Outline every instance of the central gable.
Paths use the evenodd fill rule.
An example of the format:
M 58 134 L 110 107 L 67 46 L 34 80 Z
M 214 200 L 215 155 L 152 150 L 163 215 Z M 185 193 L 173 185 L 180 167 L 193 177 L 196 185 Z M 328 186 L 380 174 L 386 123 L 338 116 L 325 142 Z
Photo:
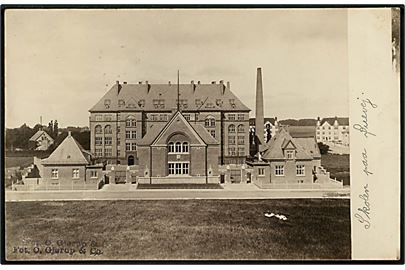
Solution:
M 206 146 L 204 142 L 195 130 L 179 111 L 175 113 L 175 114 L 162 130 L 155 140 L 153 141 L 152 145 L 166 145 L 169 139 L 173 136 L 177 134 L 181 134 L 185 136 L 189 139 L 190 144 Z

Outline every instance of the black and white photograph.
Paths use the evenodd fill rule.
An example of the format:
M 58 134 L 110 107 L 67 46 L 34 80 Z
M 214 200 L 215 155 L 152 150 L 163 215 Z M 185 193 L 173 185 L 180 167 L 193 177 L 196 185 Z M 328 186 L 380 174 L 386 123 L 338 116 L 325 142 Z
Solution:
M 185 7 L 144 6 L 110 8 L 90 7 L 52 8 L 3 6 L 4 98 L 3 174 L 4 204 L 4 262 L 128 261 L 135 262 L 189 261 L 197 263 L 205 261 L 299 261 L 404 260 L 399 252 L 399 194 L 400 190 L 399 145 L 399 104 L 401 61 L 401 7 L 359 8 L 333 7 L 301 8 Z M 364 238 L 379 247 L 371 250 Z M 387 160 L 379 161 L 384 154 L 390 151 Z

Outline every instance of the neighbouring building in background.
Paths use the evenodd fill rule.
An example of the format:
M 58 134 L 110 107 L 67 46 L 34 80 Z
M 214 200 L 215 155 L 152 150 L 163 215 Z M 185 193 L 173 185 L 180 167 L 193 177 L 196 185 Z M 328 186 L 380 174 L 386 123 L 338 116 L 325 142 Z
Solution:
M 264 118 L 264 139 L 266 143 L 272 136 L 274 136 L 279 129 L 279 124 L 276 116 L 273 118 Z M 255 132 L 255 118 L 250 118 L 249 121 L 249 126 L 250 132 Z M 269 135 L 270 133 L 270 137 Z
M 34 162 L 23 175 L 23 186 L 14 185 L 17 189 L 36 190 L 69 190 L 92 189 L 98 189 L 100 183 L 104 177 L 102 164 L 92 164 L 91 154 L 82 148 L 80 144 L 74 139 L 69 131 L 68 135 L 56 149 L 51 153 L 49 157 L 44 159 L 34 158 Z
M 324 118 L 321 120 L 318 116 L 316 127 L 316 138 L 318 142 L 327 143 L 331 142 L 333 143 L 340 144 L 345 146 L 349 146 L 349 137 L 350 139 L 349 130 L 349 118 L 344 117 Z
M 45 131 L 40 128 L 29 140 L 30 142 L 34 142 L 36 145 L 35 150 L 48 150 L 49 147 L 54 143 L 54 139 Z
M 197 135 L 205 136 L 202 140 L 206 137 L 207 132 L 210 136 L 210 141 L 215 140 L 218 144 L 218 153 L 216 157 L 216 164 L 221 165 L 236 164 L 240 166 L 245 163 L 246 157 L 249 153 L 249 109 L 231 91 L 229 82 L 225 85 L 222 80 L 218 83 L 204 84 L 192 81 L 188 84 L 151 84 L 147 81 L 136 84 L 121 83 L 117 82 L 90 110 L 91 152 L 101 161 L 108 164 L 135 165 L 141 165 L 138 146 L 141 141 L 143 149 L 151 131 L 154 131 L 156 126 L 164 126 L 174 117 L 183 118 L 192 126 L 204 127 L 204 133 Z M 167 162 L 161 169 L 160 175 L 168 175 L 170 166 Z M 191 148 L 199 158 L 202 158 L 195 149 Z M 197 157 L 189 153 L 191 161 Z M 175 116 L 177 111 L 181 111 L 181 116 Z M 183 137 L 187 141 L 195 138 L 189 137 Z M 153 152 L 156 145 L 151 146 Z M 143 177 L 145 172 L 139 172 Z M 180 153 L 181 157 L 185 156 Z
M 138 182 L 152 184 L 175 183 L 197 183 L 201 184 L 212 183 L 219 183 L 218 162 L 218 158 L 220 151 L 219 143 L 208 131 L 202 124 L 187 121 L 181 112 L 177 111 L 167 123 L 153 123 L 144 137 L 137 142 L 137 154 L 139 159 L 138 176 Z

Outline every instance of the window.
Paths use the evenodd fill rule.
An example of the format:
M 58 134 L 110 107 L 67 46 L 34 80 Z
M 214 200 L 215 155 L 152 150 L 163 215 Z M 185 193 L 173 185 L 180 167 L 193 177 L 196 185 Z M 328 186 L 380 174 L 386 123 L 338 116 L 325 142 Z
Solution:
M 228 133 L 235 133 L 235 125 L 231 124 L 232 125 L 229 125 L 228 129 Z
M 305 165 L 296 165 L 296 175 L 299 176 L 305 176 Z
M 91 170 L 90 173 L 90 178 L 97 178 L 98 176 L 98 172 L 95 170 Z
M 230 156 L 235 156 L 236 154 L 235 147 L 229 147 L 228 150 Z
M 165 114 L 160 114 L 160 120 L 163 121 L 167 121 L 167 115 Z
M 172 142 L 170 142 L 168 146 L 168 152 L 170 153 L 175 152 L 175 150 L 174 143 Z
M 215 130 L 209 130 L 210 133 L 213 138 L 215 138 L 216 134 Z
M 182 152 L 186 153 L 190 152 L 189 151 L 188 143 L 186 142 L 184 142 L 182 146 Z
M 244 143 L 244 136 L 242 135 L 238 135 L 238 144 L 239 144 L 243 145 Z
M 176 142 L 175 145 L 175 150 L 177 153 L 181 152 L 182 148 L 181 147 L 181 143 L 180 142 Z
M 168 171 L 169 175 L 185 175 L 189 174 L 189 163 L 183 162 L 169 162 L 168 165 Z
M 96 148 L 95 151 L 95 155 L 99 157 L 102 156 L 102 149 L 100 148 Z
M 132 141 L 131 146 L 132 151 L 136 151 L 136 144 L 137 143 L 133 142 Z
M 158 119 L 158 115 L 156 114 L 151 114 L 151 120 L 153 121 L 157 121 Z
M 183 163 L 183 173 L 181 174 L 189 174 L 189 164 L 187 163 Z
M 126 143 L 126 151 L 131 151 L 131 143 Z
M 205 120 L 205 127 L 215 127 L 215 119 L 211 117 L 207 118 Z
M 95 120 L 98 121 L 102 121 L 102 115 L 99 115 L 99 114 L 95 116 Z
M 284 176 L 284 165 L 276 165 L 275 168 L 275 175 L 278 176 Z
M 294 159 L 294 150 L 286 150 L 286 158 L 289 159 Z
M 234 145 L 235 143 L 235 136 L 228 136 L 228 144 L 230 145 Z
M 125 101 L 123 99 L 119 99 L 118 102 L 118 106 L 120 107 L 124 107 L 125 105 Z
M 112 129 L 110 125 L 106 125 L 104 128 L 104 134 L 112 134 Z
M 121 145 L 120 144 L 120 140 L 121 142 L 120 138 L 117 138 L 117 146 Z
M 169 165 L 169 174 L 173 174 L 171 175 L 175 174 L 175 165 L 176 164 L 172 163 L 167 164 Z
M 52 169 L 51 172 L 51 178 L 54 179 L 58 179 L 58 169 Z
M 112 156 L 112 148 L 105 148 L 105 156 Z
M 228 117 L 229 120 L 235 120 L 235 114 L 229 114 Z
M 238 120 L 244 120 L 244 114 L 238 114 Z
M 264 176 L 265 174 L 265 169 L 263 168 L 258 168 L 258 175 L 260 176 Z
M 112 121 L 112 116 L 110 115 L 105 115 L 104 118 L 105 121 Z
M 161 109 L 165 108 L 164 101 L 164 99 L 153 99 L 153 104 L 155 109 Z
M 118 158 L 121 154 L 121 152 L 118 148 L 117 153 Z
M 181 171 L 182 167 L 182 164 L 180 163 L 176 163 L 175 166 L 175 170 L 176 168 L 175 173 L 177 174 L 181 174 L 182 170 Z
M 184 118 L 188 121 L 190 121 L 191 117 L 190 118 L 190 114 L 184 114 Z
M 112 137 L 105 137 L 104 140 L 105 145 L 112 145 Z
M 245 152 L 244 147 L 238 147 L 238 156 L 245 156 Z
M 95 126 L 95 133 L 98 134 L 102 133 L 102 127 L 100 125 L 96 125 L 98 126 Z
M 72 178 L 75 179 L 79 179 L 79 169 L 72 169 Z
M 121 127 L 119 126 L 117 126 L 117 133 L 120 133 L 121 131 Z
M 126 133 L 126 139 L 136 139 L 136 130 L 127 130 Z
M 242 125 L 238 125 L 237 131 L 239 132 L 237 133 L 244 133 L 244 126 Z
M 132 116 L 128 116 L 126 120 L 126 127 L 136 127 L 136 119 Z
M 97 137 L 96 135 L 95 140 L 95 145 L 102 145 L 102 137 Z

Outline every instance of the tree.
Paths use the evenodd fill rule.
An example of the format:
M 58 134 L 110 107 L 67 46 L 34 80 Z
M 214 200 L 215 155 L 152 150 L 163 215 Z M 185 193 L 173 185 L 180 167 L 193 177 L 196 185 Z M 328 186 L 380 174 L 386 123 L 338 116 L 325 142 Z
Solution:
M 49 135 L 51 135 L 52 137 L 53 131 L 53 121 L 51 120 L 48 125 L 48 131 Z
M 53 130 L 53 135 L 55 139 L 58 135 L 58 124 L 57 120 L 54 121 Z
M 269 140 L 271 139 L 271 130 L 269 126 L 266 128 L 266 143 L 270 141 Z
M 321 142 L 318 142 L 318 146 L 321 154 L 328 154 L 329 150 L 329 146 Z

